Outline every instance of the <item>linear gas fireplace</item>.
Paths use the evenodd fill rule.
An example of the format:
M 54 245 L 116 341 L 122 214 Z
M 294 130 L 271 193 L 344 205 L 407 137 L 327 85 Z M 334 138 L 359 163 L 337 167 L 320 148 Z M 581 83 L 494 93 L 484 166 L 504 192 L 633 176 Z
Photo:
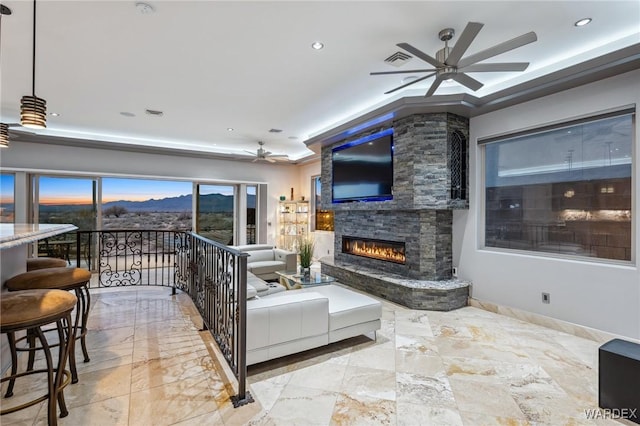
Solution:
M 401 264 L 405 264 L 405 244 L 406 243 L 358 237 L 351 237 L 342 235 L 342 252 L 348 254 L 365 257 L 397 263 Z

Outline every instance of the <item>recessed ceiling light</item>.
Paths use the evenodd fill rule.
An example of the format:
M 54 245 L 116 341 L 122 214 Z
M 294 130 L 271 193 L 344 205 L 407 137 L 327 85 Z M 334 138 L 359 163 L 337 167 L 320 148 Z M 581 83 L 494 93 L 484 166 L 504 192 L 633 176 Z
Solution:
M 289 136 L 288 139 L 295 140 L 299 138 L 296 136 Z
M 134 117 L 135 115 L 134 113 L 128 112 L 124 111 L 126 112 L 120 112 L 120 115 L 127 117 Z
M 453 78 L 450 78 L 445 80 L 447 83 L 453 83 L 454 81 L 454 79 Z
M 324 45 L 322 42 L 316 41 L 312 43 L 311 46 L 314 50 L 319 50 L 323 49 Z
M 579 27 L 580 27 L 584 26 L 588 24 L 593 20 L 590 18 L 584 18 L 579 20 L 574 23 L 574 26 Z
M 234 131 L 234 128 L 229 127 L 228 126 L 227 131 L 232 132 L 230 131 Z
M 282 129 L 272 128 L 268 131 L 271 133 L 281 133 L 282 131 Z
M 146 3 L 141 2 L 137 2 L 135 6 L 137 10 L 140 14 L 150 14 L 154 13 L 154 8 L 150 5 Z
M 60 113 L 52 112 L 50 112 L 49 115 L 53 117 L 59 117 L 60 115 Z

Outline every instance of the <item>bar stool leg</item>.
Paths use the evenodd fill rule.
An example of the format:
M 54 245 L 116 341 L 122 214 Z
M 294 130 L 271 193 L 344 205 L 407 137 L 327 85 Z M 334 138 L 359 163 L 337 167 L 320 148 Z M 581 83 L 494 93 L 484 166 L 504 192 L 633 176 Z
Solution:
M 40 327 L 34 327 L 33 331 L 40 341 L 41 347 L 45 355 L 47 367 L 48 401 L 48 424 L 51 426 L 57 426 L 56 399 L 55 381 L 54 380 L 53 363 L 48 343 Z
M 84 357 L 84 362 L 89 362 L 90 360 L 86 345 L 85 337 L 87 333 L 87 325 L 90 302 L 90 297 L 88 287 L 87 289 L 86 285 L 80 288 L 75 288 L 75 293 L 78 300 L 76 307 L 76 311 L 72 334 L 73 337 L 70 342 L 69 362 L 72 378 L 71 383 L 77 383 L 78 379 L 75 352 L 76 339 L 80 339 L 81 346 Z
M 14 332 L 9 332 L 11 333 L 7 333 L 7 337 L 11 354 L 11 376 L 14 376 L 10 379 L 9 384 L 7 390 L 5 394 L 5 398 L 10 398 L 13 394 L 13 389 L 15 382 L 15 375 L 17 374 L 17 365 L 18 361 L 17 358 L 16 341 Z
M 85 285 L 80 288 L 75 288 L 75 293 L 78 300 L 78 313 L 81 312 L 80 331 L 79 335 L 77 323 L 74 330 L 76 339 L 80 339 L 82 351 L 84 356 L 84 362 L 89 362 L 90 360 L 86 344 L 87 325 L 90 306 L 90 295 L 88 287 Z
M 29 349 L 28 358 L 27 371 L 30 371 L 34 369 L 35 357 L 35 342 L 36 338 L 35 331 L 29 328 L 26 332 Z
M 69 355 L 68 355 L 71 374 L 71 383 L 78 383 L 78 377 L 76 365 L 75 352 L 76 331 L 80 320 L 82 307 L 81 306 L 80 298 L 78 294 L 78 290 L 76 288 L 75 292 L 78 299 L 75 310 L 75 319 L 71 330 L 68 336 Z
M 73 327 L 71 321 L 71 315 L 70 313 L 64 318 L 57 321 L 58 334 L 60 343 L 59 348 L 58 365 L 55 377 L 55 392 L 57 393 L 51 395 L 50 401 L 53 401 L 54 411 L 55 414 L 55 403 L 57 402 L 60 409 L 60 417 L 66 417 L 68 413 L 63 391 L 65 384 L 62 383 L 65 375 L 65 366 L 67 358 L 70 357 L 70 351 L 74 346 L 74 342 Z

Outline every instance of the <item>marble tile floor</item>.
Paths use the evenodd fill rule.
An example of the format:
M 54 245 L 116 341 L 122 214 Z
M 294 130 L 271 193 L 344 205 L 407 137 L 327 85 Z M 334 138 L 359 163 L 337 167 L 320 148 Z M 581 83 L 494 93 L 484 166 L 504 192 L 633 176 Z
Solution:
M 88 338 L 91 362 L 79 364 L 79 383 L 69 385 L 64 391 L 70 415 L 59 420 L 59 425 L 198 425 L 617 425 L 631 422 L 587 418 L 586 410 L 597 409 L 597 342 L 472 307 L 446 312 L 415 311 L 384 301 L 382 327 L 375 340 L 362 336 L 315 350 L 249 367 L 248 387 L 256 402 L 234 409 L 228 397 L 233 391 L 217 361 L 210 334 L 200 331 L 199 317 L 187 294 L 172 296 L 169 289 L 154 287 L 113 290 L 94 290 Z M 3 416 L 0 420 L 1 425 L 46 425 L 46 406 L 42 403 L 29 409 Z M 14 402 L 43 391 L 42 379 L 23 379 L 16 387 Z

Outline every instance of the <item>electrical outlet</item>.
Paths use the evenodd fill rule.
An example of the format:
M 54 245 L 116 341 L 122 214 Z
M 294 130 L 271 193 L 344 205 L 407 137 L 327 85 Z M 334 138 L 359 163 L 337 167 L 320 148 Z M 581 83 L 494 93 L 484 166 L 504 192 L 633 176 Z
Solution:
M 458 268 L 456 267 L 452 267 L 452 275 L 453 277 L 457 277 L 458 275 Z
M 542 303 L 549 304 L 550 302 L 550 294 L 548 293 L 544 293 L 543 291 L 542 296 Z

